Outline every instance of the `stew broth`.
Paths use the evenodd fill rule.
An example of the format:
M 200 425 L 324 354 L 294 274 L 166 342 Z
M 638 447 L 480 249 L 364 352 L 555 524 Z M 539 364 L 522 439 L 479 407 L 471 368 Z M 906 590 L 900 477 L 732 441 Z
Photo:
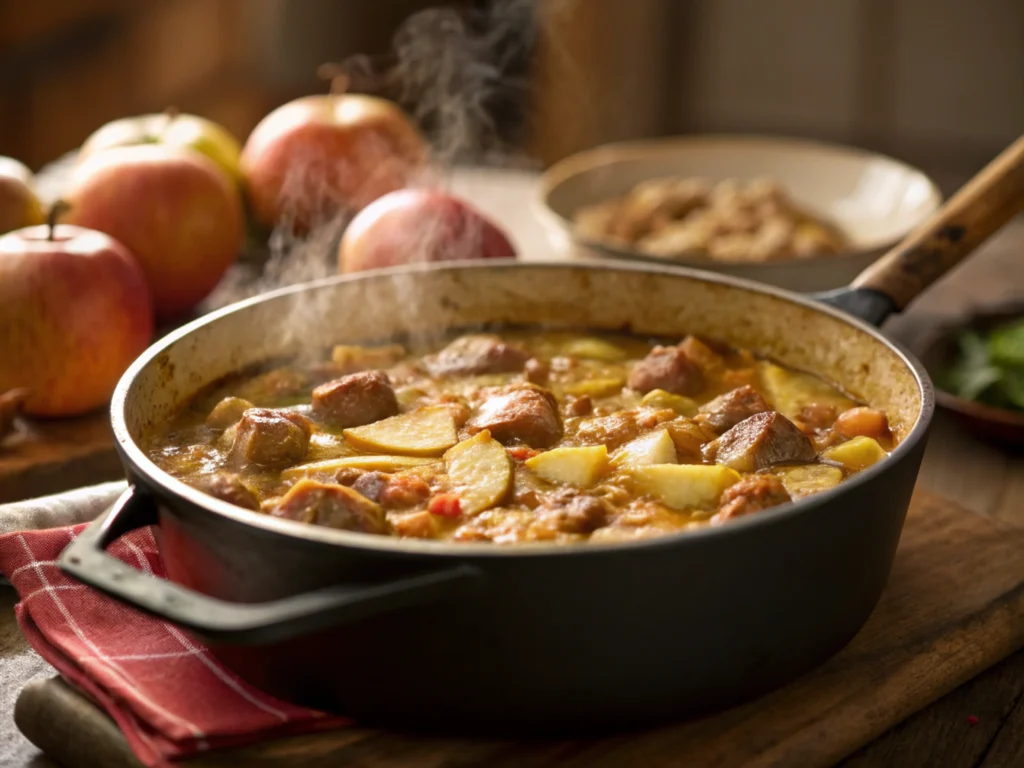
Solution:
M 886 415 L 861 403 L 820 378 L 693 335 L 673 344 L 621 335 L 522 331 L 463 335 L 434 350 L 410 352 L 400 345 L 373 347 L 339 346 L 320 364 L 293 364 L 223 382 L 192 400 L 169 426 L 143 442 L 147 454 L 160 468 L 207 493 L 247 509 L 309 523 L 379 535 L 503 544 L 532 541 L 580 542 L 632 539 L 725 523 L 827 489 L 884 458 L 894 446 Z

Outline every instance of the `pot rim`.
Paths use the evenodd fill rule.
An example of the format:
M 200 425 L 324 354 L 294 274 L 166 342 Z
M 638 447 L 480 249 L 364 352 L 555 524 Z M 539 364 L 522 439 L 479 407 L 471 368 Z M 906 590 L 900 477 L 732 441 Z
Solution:
M 119 380 L 111 400 L 111 424 L 122 459 L 133 472 L 170 495 L 178 497 L 205 512 L 272 533 L 303 539 L 307 541 L 379 552 L 385 554 L 441 558 L 490 557 L 554 557 L 657 549 L 663 547 L 698 546 L 707 539 L 755 532 L 759 527 L 780 524 L 798 515 L 817 514 L 834 499 L 881 476 L 911 453 L 926 434 L 935 410 L 935 392 L 924 366 L 901 344 L 884 336 L 880 330 L 852 315 L 790 291 L 731 276 L 689 268 L 630 263 L 591 264 L 564 260 L 537 262 L 492 259 L 406 265 L 354 274 L 332 276 L 281 288 L 225 306 L 180 327 L 153 344 L 136 359 Z M 920 411 L 910 431 L 887 458 L 826 491 L 734 520 L 724 526 L 707 526 L 635 540 L 573 544 L 530 542 L 505 546 L 488 543 L 456 543 L 385 536 L 340 530 L 284 519 L 238 507 L 197 490 L 156 466 L 130 435 L 125 417 L 130 388 L 141 371 L 154 362 L 156 357 L 197 330 L 251 306 L 323 286 L 430 271 L 516 270 L 521 269 L 576 269 L 676 275 L 771 296 L 815 310 L 855 327 L 896 353 L 915 377 L 921 401 Z

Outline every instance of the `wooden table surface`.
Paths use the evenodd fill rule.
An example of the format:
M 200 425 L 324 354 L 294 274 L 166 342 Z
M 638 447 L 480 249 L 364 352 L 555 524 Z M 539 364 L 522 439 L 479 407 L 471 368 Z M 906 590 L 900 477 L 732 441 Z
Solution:
M 1024 650 L 914 715 L 842 763 L 843 768 L 877 766 L 907 768 L 1015 768 L 1024 765 Z M 919 480 L 921 487 L 953 498 L 967 508 L 1024 525 L 1024 456 L 1013 456 L 985 445 L 962 431 L 944 412 L 937 415 Z M 1024 220 L 1018 219 L 989 241 L 973 258 L 932 288 L 902 316 L 888 323 L 886 330 L 912 347 L 937 321 L 961 312 L 965 307 L 1024 297 Z M 452 186 L 508 227 L 524 259 L 546 259 L 555 256 L 531 208 L 536 178 L 527 172 L 473 171 L 456 176 Z M 46 768 L 52 764 L 15 739 L 9 712 L 0 724 L 0 749 L 14 749 L 19 756 L 15 762 L 0 761 L 5 765 Z M 21 652 L 25 645 L 13 629 L 13 599 L 0 599 L 0 658 Z

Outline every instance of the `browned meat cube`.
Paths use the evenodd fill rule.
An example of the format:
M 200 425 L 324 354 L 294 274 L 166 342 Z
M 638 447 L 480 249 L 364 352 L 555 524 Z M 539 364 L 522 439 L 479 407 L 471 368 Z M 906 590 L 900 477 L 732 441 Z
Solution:
M 614 508 L 604 499 L 589 495 L 576 495 L 561 503 L 547 504 L 537 508 L 535 512 L 539 526 L 552 528 L 561 533 L 587 534 L 607 525 L 609 519 L 614 512 Z
M 725 490 L 720 499 L 720 510 L 709 520 L 714 525 L 729 519 L 759 511 L 788 502 L 792 499 L 778 477 L 758 474 L 745 477 Z
M 814 434 L 831 428 L 836 420 L 837 410 L 835 406 L 830 404 L 811 403 L 803 406 L 793 422 L 805 433 Z
M 724 394 L 700 406 L 697 420 L 705 424 L 718 434 L 724 432 L 750 416 L 770 410 L 769 406 L 759 392 L 750 386 L 743 386 Z
M 554 396 L 547 390 L 532 384 L 517 384 L 491 390 L 468 424 L 472 434 L 487 429 L 496 440 L 504 444 L 520 442 L 535 448 L 542 448 L 550 446 L 561 438 L 563 431 Z
M 529 358 L 524 365 L 524 373 L 526 380 L 534 384 L 543 385 L 547 384 L 550 374 L 550 366 L 543 361 L 536 358 Z
M 637 363 L 631 371 L 627 382 L 629 387 L 641 393 L 645 393 L 658 389 L 681 395 L 694 395 L 703 387 L 704 377 L 700 367 L 690 360 L 682 346 L 667 347 L 663 346 L 655 346 L 645 358 Z
M 205 423 L 207 427 L 213 430 L 224 431 L 239 421 L 246 410 L 254 407 L 251 402 L 237 397 L 225 397 L 215 406 L 208 415 Z
M 312 393 L 313 413 L 327 423 L 336 428 L 347 428 L 365 425 L 396 415 L 399 410 L 398 402 L 387 375 L 380 371 L 365 371 L 351 374 L 316 387 Z
M 817 457 L 812 443 L 793 423 L 777 412 L 766 411 L 747 418 L 704 447 L 703 454 L 705 459 L 731 468 L 739 472 L 753 472 L 778 463 L 795 463 L 812 461 Z
M 249 488 L 245 486 L 236 474 L 224 471 L 220 471 L 212 474 L 200 476 L 189 482 L 192 486 L 209 495 L 240 507 L 251 510 L 258 510 L 260 506 L 258 499 Z
M 530 357 L 528 353 L 501 340 L 498 336 L 490 334 L 471 334 L 456 339 L 438 353 L 424 358 L 424 362 L 430 374 L 438 377 L 450 375 L 472 375 L 516 372 L 522 370 Z
M 229 461 L 234 466 L 258 465 L 264 467 L 284 467 L 299 461 L 305 456 L 312 431 L 309 420 L 299 414 L 264 408 L 252 408 L 245 411 L 238 423 L 229 455 Z
M 341 485 L 322 483 L 305 477 L 294 485 L 271 511 L 273 516 L 345 530 L 378 534 L 388 533 L 388 526 L 383 509 L 379 505 L 352 489 Z
M 393 475 L 376 471 L 364 473 L 351 484 L 352 488 L 369 499 L 380 504 L 386 509 L 398 509 L 411 507 L 426 501 L 431 491 L 430 486 L 423 479 L 409 475 Z

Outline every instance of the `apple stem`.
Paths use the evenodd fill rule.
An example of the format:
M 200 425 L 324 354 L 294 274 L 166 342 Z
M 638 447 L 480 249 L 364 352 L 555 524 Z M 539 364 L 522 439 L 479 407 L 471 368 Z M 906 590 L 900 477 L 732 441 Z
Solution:
M 346 92 L 350 86 L 351 80 L 349 74 L 345 71 L 341 65 L 334 63 L 325 63 L 318 68 L 317 73 L 319 78 L 329 83 L 329 93 L 332 95 L 338 95 Z
M 55 230 L 59 217 L 63 215 L 66 211 L 70 209 L 70 205 L 65 200 L 58 200 L 50 206 L 47 217 L 46 224 L 48 228 L 47 239 L 52 242 L 55 236 Z

